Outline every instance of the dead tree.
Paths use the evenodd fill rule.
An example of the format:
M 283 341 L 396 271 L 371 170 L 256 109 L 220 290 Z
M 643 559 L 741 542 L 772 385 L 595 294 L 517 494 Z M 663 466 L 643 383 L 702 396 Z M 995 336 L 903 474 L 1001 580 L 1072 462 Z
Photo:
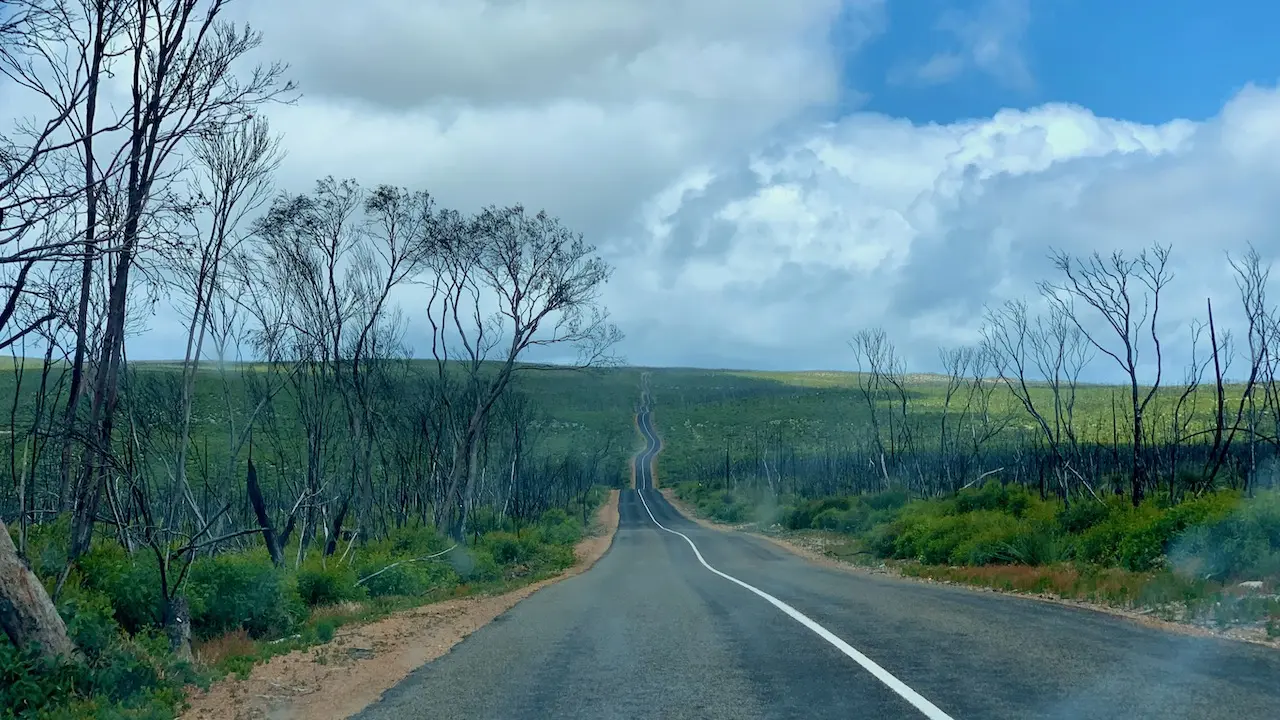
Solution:
M 1182 445 L 1196 435 L 1190 432 L 1190 424 L 1197 415 L 1199 391 L 1208 364 L 1214 360 L 1215 353 L 1209 353 L 1206 357 L 1200 358 L 1200 339 L 1206 324 L 1198 321 L 1193 321 L 1190 328 L 1191 340 L 1190 359 L 1185 371 L 1182 390 L 1174 404 L 1170 419 L 1169 464 L 1169 478 L 1168 489 L 1170 500 L 1174 502 L 1178 500 L 1178 477 Z
M 105 322 L 96 361 L 96 372 L 88 419 L 90 451 L 86 452 L 74 496 L 69 560 L 73 561 L 88 548 L 109 468 L 106 459 L 113 441 L 130 292 L 130 279 L 150 223 L 155 221 L 154 200 L 181 167 L 179 149 L 192 137 L 219 131 L 250 116 L 257 106 L 292 88 L 281 83 L 282 65 L 254 68 L 247 77 L 236 76 L 232 67 L 260 44 L 260 36 L 246 27 L 242 29 L 220 19 L 227 0 L 169 0 L 138 4 L 127 20 L 123 34 L 129 38 L 128 54 L 124 60 L 130 80 L 132 103 L 126 106 L 119 124 L 127 135 L 119 153 L 124 159 L 116 194 L 120 197 L 122 210 L 117 247 L 113 254 Z
M 44 587 L 20 558 L 4 523 L 0 519 L 0 625 L 15 647 L 22 648 L 32 646 L 42 655 L 49 658 L 72 658 L 77 652 L 67 634 L 66 627 Z
M 957 485 L 952 473 L 951 445 L 955 442 L 948 436 L 950 416 L 953 401 L 969 379 L 968 375 L 976 355 L 972 348 L 939 348 L 939 359 L 946 374 L 947 380 L 939 426 L 939 455 L 941 459 L 948 489 L 954 491 Z M 959 422 L 964 421 L 963 412 Z
M 1275 323 L 1274 312 L 1268 305 L 1266 290 L 1269 282 L 1270 266 L 1264 263 L 1255 249 L 1251 248 L 1239 261 L 1228 258 L 1236 276 L 1236 281 L 1246 321 L 1246 339 L 1248 346 L 1249 372 L 1231 422 L 1227 423 L 1223 366 L 1211 301 L 1207 301 L 1208 320 L 1214 365 L 1217 403 L 1213 441 L 1202 475 L 1205 487 L 1211 487 L 1230 452 L 1231 446 L 1239 429 L 1247 404 L 1251 404 L 1251 426 L 1249 432 L 1251 441 L 1254 435 L 1252 409 L 1255 387 L 1267 364 L 1270 353 L 1269 342 L 1271 334 L 1270 329 Z
M 391 299 L 395 289 L 420 275 L 431 252 L 436 210 L 430 195 L 382 185 L 368 194 L 353 180 L 340 181 L 325 177 L 309 195 L 280 195 L 255 229 L 262 242 L 257 266 L 269 298 L 255 314 L 263 321 L 281 323 L 278 329 L 264 325 L 258 331 L 261 350 L 283 342 L 286 354 L 302 368 L 292 382 L 307 437 L 306 494 L 331 497 L 338 509 L 322 526 L 316 512 L 327 514 L 327 506 L 308 507 L 303 529 L 327 534 L 326 554 L 331 554 L 353 503 L 367 510 L 372 502 L 375 426 L 387 394 L 380 392 L 375 373 L 394 357 L 403 355 L 400 339 L 404 327 Z M 329 486 L 329 477 L 345 472 L 346 482 Z M 299 551 L 303 553 L 309 536 L 304 530 Z
M 887 379 L 893 360 L 893 349 L 883 329 L 876 328 L 859 331 L 850 342 L 850 347 L 854 350 L 859 390 L 868 409 L 872 441 L 878 455 L 879 469 L 883 482 L 883 489 L 887 489 L 891 483 L 889 466 L 893 465 L 896 471 L 896 446 L 893 440 L 895 436 L 893 413 L 888 414 L 888 432 L 890 444 L 886 447 L 881 424 L 882 415 L 879 408 L 881 397 L 886 391 Z
M 1074 402 L 1079 373 L 1089 359 L 1080 332 L 1057 306 L 1051 305 L 1049 318 L 1030 319 L 1026 301 L 1009 301 L 999 308 L 987 310 L 983 333 L 988 355 L 995 362 L 998 376 L 1030 417 L 1053 456 L 1056 473 L 1063 497 L 1069 501 L 1069 477 L 1075 477 L 1092 495 L 1093 489 L 1076 466 L 1078 445 L 1074 429 Z M 1034 387 L 1037 381 L 1044 383 L 1050 394 L 1048 407 L 1036 398 Z
M 196 206 L 204 211 L 199 216 L 206 227 L 196 232 L 191 253 L 182 253 L 171 266 L 175 271 L 174 291 L 176 296 L 188 302 L 187 329 L 179 393 L 178 439 L 175 445 L 172 485 L 175 491 L 181 493 L 199 522 L 203 523 L 202 511 L 191 493 L 187 470 L 193 397 L 215 304 L 226 290 L 223 277 L 224 265 L 244 239 L 239 233 L 239 225 L 246 215 L 260 207 L 267 198 L 273 173 L 281 158 L 278 139 L 272 136 L 264 119 L 259 118 L 232 127 L 213 129 L 193 139 L 191 146 L 196 159 L 197 199 Z
M 1067 278 L 1061 284 L 1041 283 L 1045 297 L 1058 305 L 1094 348 L 1110 357 L 1124 372 L 1128 385 L 1132 415 L 1130 490 L 1132 505 L 1139 506 L 1144 496 L 1148 473 L 1146 462 L 1144 414 L 1160 387 L 1163 365 L 1158 328 L 1161 293 L 1173 277 L 1167 266 L 1170 253 L 1169 248 L 1157 245 L 1131 259 L 1118 250 L 1105 260 L 1098 252 L 1081 260 L 1062 252 L 1053 254 L 1053 263 Z M 1075 300 L 1083 302 L 1103 321 L 1114 338 L 1105 344 L 1098 333 L 1092 332 L 1076 311 Z M 1139 374 L 1148 337 L 1154 356 L 1155 378 L 1144 393 L 1140 385 Z
M 475 487 L 475 458 L 490 412 L 520 370 L 519 360 L 532 348 L 565 347 L 577 350 L 577 367 L 586 367 L 612 361 L 611 350 L 622 336 L 598 301 L 600 291 L 612 269 L 596 255 L 593 247 L 544 211 L 531 216 L 519 205 L 507 208 L 488 207 L 469 219 L 450 213 L 440 218 L 431 269 L 433 280 L 426 313 L 433 330 L 433 350 L 445 416 L 450 420 L 451 460 L 442 503 L 435 510 L 435 521 L 457 540 L 463 539 Z

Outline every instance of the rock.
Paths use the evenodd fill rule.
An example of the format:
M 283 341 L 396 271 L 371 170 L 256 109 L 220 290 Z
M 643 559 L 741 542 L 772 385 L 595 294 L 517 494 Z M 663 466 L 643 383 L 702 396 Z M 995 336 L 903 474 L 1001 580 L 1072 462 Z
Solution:
M 1256 590 L 1262 590 L 1264 583 L 1259 580 L 1252 580 L 1250 581 L 1245 581 L 1238 584 L 1237 587 L 1241 589 Z

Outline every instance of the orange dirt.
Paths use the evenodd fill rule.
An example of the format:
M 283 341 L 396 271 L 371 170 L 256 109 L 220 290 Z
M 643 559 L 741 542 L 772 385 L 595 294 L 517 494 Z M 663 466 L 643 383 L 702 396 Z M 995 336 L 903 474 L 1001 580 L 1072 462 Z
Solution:
M 498 596 L 454 599 L 403 611 L 365 625 L 341 627 L 331 642 L 276 657 L 255 667 L 247 680 L 229 678 L 215 684 L 208 692 L 195 691 L 189 698 L 190 707 L 181 717 L 187 720 L 229 720 L 306 718 L 320 720 L 347 718 L 365 708 L 416 668 L 447 653 L 456 643 L 541 588 L 589 569 L 609 548 L 618 524 L 618 491 L 614 490 L 596 515 L 596 534 L 584 538 L 575 548 L 577 563 L 562 574 Z

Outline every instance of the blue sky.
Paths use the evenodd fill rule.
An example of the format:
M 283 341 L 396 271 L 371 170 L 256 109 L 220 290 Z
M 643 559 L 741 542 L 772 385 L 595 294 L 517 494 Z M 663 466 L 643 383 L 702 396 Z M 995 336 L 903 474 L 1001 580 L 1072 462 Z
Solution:
M 908 0 L 888 3 L 886 31 L 850 58 L 844 67 L 847 84 L 870 95 L 863 109 L 920 122 L 951 122 L 960 119 L 989 117 L 1001 108 L 1028 108 L 1048 102 L 1069 102 L 1088 108 L 1098 115 L 1155 124 L 1175 118 L 1203 119 L 1216 114 L 1230 97 L 1249 82 L 1271 87 L 1280 77 L 1280 3 L 1261 0 Z M 995 38 L 1009 50 L 989 71 L 975 66 L 970 50 L 983 38 Z M 910 77 L 913 67 L 942 56 L 932 83 L 894 76 L 896 70 Z M 1027 70 L 1025 83 L 998 68 L 1021 62 Z

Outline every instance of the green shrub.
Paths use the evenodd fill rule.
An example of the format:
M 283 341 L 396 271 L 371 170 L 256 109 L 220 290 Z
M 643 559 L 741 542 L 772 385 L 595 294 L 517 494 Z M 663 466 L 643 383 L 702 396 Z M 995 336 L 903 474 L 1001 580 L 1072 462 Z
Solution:
M 404 562 L 394 567 L 387 568 L 400 560 L 384 554 L 366 556 L 356 565 L 357 575 L 364 577 L 376 574 L 363 583 L 370 597 L 405 596 L 420 596 L 438 588 L 455 586 L 459 580 L 457 572 L 442 558 L 419 562 Z
M 44 578 L 55 577 L 61 572 L 66 561 L 69 544 L 71 519 L 69 512 L 58 516 L 54 521 L 31 525 L 27 527 L 26 557 L 33 572 L 38 576 Z M 12 524 L 9 529 L 16 546 L 18 528 Z
M 575 556 L 572 547 L 564 545 L 544 544 L 539 547 L 533 559 L 533 568 L 540 571 L 553 572 L 565 569 L 573 565 L 575 561 Z
M 905 532 L 908 521 L 901 519 L 881 523 L 874 526 L 866 533 L 863 539 L 868 551 L 881 558 L 889 558 L 893 557 L 900 536 Z
M 906 506 L 911 498 L 906 490 L 890 490 L 859 497 L 861 501 L 875 511 L 892 511 L 900 509 Z
M 583 528 L 579 521 L 570 517 L 563 511 L 559 509 L 553 509 L 543 514 L 539 522 L 543 540 L 549 544 L 571 546 L 577 543 L 583 536 Z
M 144 628 L 158 624 L 161 617 L 160 575 L 154 556 L 148 552 L 126 553 L 122 547 L 112 542 L 105 542 L 96 545 L 79 560 L 86 588 L 104 593 L 110 602 L 117 620 L 129 633 L 136 633 Z
M 789 509 L 781 514 L 780 518 L 783 526 L 789 529 L 824 529 L 823 524 L 818 521 L 819 517 L 850 509 L 851 501 L 848 497 L 830 497 L 805 502 Z
M 1076 544 L 1077 558 L 1088 563 L 1104 566 L 1115 566 L 1119 564 L 1120 546 L 1126 535 L 1125 519 L 1124 515 L 1117 515 L 1089 528 L 1078 537 Z
M 339 566 L 322 567 L 317 560 L 308 564 L 298 571 L 296 580 L 297 594 L 307 606 L 312 607 L 336 604 L 341 602 L 361 600 L 368 595 L 364 587 L 355 585 L 358 579 L 351 567 Z
M 322 643 L 326 643 L 331 641 L 335 635 L 337 626 L 335 622 L 332 618 L 326 618 L 316 623 L 315 628 L 314 627 L 317 640 Z
M 1111 495 L 1109 501 L 1099 502 L 1091 498 L 1078 500 L 1062 508 L 1057 515 L 1058 522 L 1063 531 L 1070 534 L 1081 534 L 1107 520 L 1124 500 Z
M 1187 531 L 1175 545 L 1170 554 L 1175 565 L 1196 575 L 1225 580 L 1247 580 L 1280 575 L 1280 491 L 1263 494 L 1238 506 L 1234 511 L 1208 521 Z
M 946 517 L 946 524 L 956 529 L 947 535 L 954 543 L 947 555 L 946 561 L 954 565 L 969 565 L 978 566 L 1011 562 L 1009 551 L 1010 545 L 1027 532 L 1026 528 L 1011 516 L 992 510 L 979 510 L 960 515 Z
M 1019 485 L 1004 485 L 994 479 L 990 479 L 979 488 L 971 488 L 958 491 L 955 500 L 955 508 L 957 513 L 964 513 L 981 510 L 1002 512 L 1018 518 L 1033 503 L 1033 497 L 1027 489 Z
M 1148 571 L 1163 567 L 1169 551 L 1179 537 L 1191 527 L 1218 520 L 1228 515 L 1238 505 L 1238 497 L 1229 490 L 1187 500 L 1173 507 L 1161 508 L 1158 501 L 1148 502 L 1123 516 L 1122 537 L 1118 545 L 1118 562 L 1120 566 L 1133 571 Z
M 569 516 L 563 509 L 557 508 L 553 508 L 543 513 L 539 521 L 544 525 L 554 525 L 566 522 L 570 520 Z
M 528 543 L 523 543 L 514 533 L 500 532 L 493 532 L 488 534 L 483 538 L 482 545 L 487 548 L 493 560 L 500 565 L 510 565 L 525 560 L 527 555 Z
M 395 529 L 391 531 L 387 540 L 382 543 L 370 544 L 367 549 L 374 552 L 385 548 L 386 552 L 393 556 L 422 556 L 443 550 L 453 543 L 448 541 L 431 527 L 427 526 L 409 526 Z
M 190 569 L 187 593 L 191 608 L 193 634 L 199 637 L 208 638 L 243 628 L 251 637 L 258 638 L 289 633 L 305 615 L 305 608 L 296 583 L 290 581 L 286 574 L 274 568 L 264 549 L 246 553 L 228 553 L 197 560 Z
M 114 616 L 115 612 L 110 600 L 105 594 L 85 589 L 68 581 L 58 605 L 59 614 L 65 619 L 69 636 L 90 662 L 94 662 L 123 637 L 123 631 Z
M 6 717 L 34 718 L 43 710 L 56 703 L 63 702 L 72 697 L 83 684 L 83 679 L 77 666 L 44 660 L 34 648 L 16 649 L 4 635 L 0 633 L 0 707 Z
M 1005 562 L 1035 566 L 1052 565 L 1070 560 L 1074 555 L 1075 548 L 1071 539 L 1053 528 L 1032 523 L 1024 523 L 1005 541 L 998 558 Z
M 183 698 L 183 686 L 200 680 L 189 663 L 177 661 L 168 651 L 168 640 L 159 631 L 149 630 L 130 638 L 118 634 L 94 656 L 87 655 L 83 663 L 57 663 L 44 660 L 31 650 L 19 651 L 0 635 L 0 717 L 33 718 L 171 718 Z M 105 602 L 99 613 L 102 619 L 106 617 Z
M 909 523 L 895 541 L 894 557 L 915 559 L 927 564 L 963 564 L 969 562 L 984 564 L 994 559 L 1001 544 L 1016 528 L 1017 520 L 994 511 L 977 511 L 959 515 L 936 515 L 918 514 L 911 518 L 905 518 Z
M 502 571 L 489 549 L 483 543 L 479 546 L 468 548 L 460 547 L 446 556 L 451 566 L 461 580 L 469 583 L 494 581 L 502 578 Z

